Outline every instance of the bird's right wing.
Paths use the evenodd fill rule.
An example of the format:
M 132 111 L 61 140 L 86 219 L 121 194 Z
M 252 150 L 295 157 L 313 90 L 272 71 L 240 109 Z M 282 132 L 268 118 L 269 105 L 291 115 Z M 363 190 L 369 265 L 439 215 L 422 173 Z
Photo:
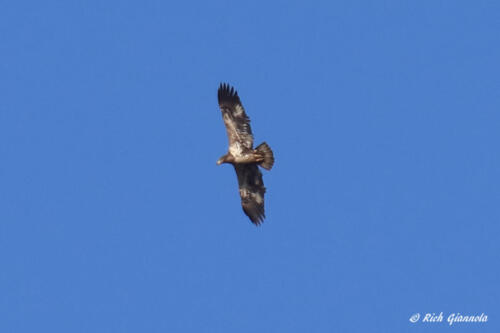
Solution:
M 262 175 L 257 165 L 257 164 L 252 163 L 250 164 L 235 164 L 234 167 L 237 175 L 242 207 L 245 213 L 256 226 L 263 222 L 265 217 L 264 206 L 264 196 L 266 189 L 263 184 Z

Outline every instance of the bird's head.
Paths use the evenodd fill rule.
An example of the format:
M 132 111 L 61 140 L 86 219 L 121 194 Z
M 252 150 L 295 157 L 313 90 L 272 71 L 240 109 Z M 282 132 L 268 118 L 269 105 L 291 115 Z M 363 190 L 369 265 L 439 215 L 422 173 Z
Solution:
M 228 154 L 224 155 L 217 160 L 217 165 L 220 165 L 224 163 L 231 163 L 232 161 L 232 156 Z

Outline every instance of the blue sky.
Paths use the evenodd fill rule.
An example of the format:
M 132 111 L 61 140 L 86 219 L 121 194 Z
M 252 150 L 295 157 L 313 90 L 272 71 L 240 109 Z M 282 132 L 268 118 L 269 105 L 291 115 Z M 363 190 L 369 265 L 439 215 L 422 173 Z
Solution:
M 452 332 L 499 332 L 500 230 L 500 132 L 500 35 L 499 4 L 492 1 L 380 1 L 270 2 L 62 1 L 11 1 L 0 6 L 0 332 L 394 332 L 451 331 L 446 323 L 409 323 L 413 313 L 488 314 L 488 323 L 453 324 Z M 234 170 L 214 163 L 227 150 L 227 140 L 215 94 L 220 82 L 234 84 L 252 121 L 256 144 L 266 140 L 275 151 L 276 163 L 271 172 L 265 172 L 267 219 L 261 227 L 255 228 L 241 210 Z

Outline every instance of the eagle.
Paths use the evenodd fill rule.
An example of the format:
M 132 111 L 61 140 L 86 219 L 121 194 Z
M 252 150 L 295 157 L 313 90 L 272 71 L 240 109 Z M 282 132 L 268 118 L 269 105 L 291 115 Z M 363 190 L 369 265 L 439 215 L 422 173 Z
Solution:
M 266 191 L 259 166 L 270 171 L 274 163 L 274 157 L 273 152 L 265 141 L 253 149 L 253 137 L 250 125 L 250 119 L 246 114 L 237 92 L 234 88 L 227 84 L 221 83 L 218 90 L 218 101 L 222 116 L 226 129 L 229 142 L 228 152 L 217 160 L 217 165 L 228 163 L 233 165 L 237 176 L 242 208 L 245 213 L 255 225 L 259 225 L 263 222 L 265 217 L 264 204 L 264 195 Z

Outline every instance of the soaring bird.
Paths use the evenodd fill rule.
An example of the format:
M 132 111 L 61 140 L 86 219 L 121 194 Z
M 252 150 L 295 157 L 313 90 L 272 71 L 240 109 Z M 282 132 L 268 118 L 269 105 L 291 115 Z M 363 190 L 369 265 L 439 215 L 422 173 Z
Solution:
M 218 101 L 226 129 L 229 142 L 228 153 L 223 156 L 217 161 L 217 165 L 228 163 L 232 164 L 236 172 L 238 182 L 242 208 L 245 213 L 255 225 L 260 225 L 263 221 L 265 217 L 264 204 L 264 196 L 266 189 L 264 186 L 259 166 L 270 171 L 274 163 L 274 157 L 271 149 L 265 141 L 253 149 L 253 137 L 250 125 L 250 120 L 246 114 L 237 92 L 234 88 L 224 83 L 219 86 L 218 93 Z

